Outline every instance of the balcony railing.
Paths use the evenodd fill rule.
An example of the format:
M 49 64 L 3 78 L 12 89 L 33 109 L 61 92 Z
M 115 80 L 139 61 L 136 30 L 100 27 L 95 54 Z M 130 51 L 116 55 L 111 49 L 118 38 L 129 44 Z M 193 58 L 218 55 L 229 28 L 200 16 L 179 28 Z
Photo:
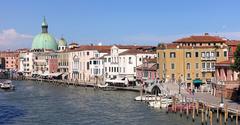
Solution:
M 201 70 L 203 71 L 201 72 L 215 72 L 215 68 L 205 68 Z
M 216 60 L 216 57 L 201 57 L 201 60 Z

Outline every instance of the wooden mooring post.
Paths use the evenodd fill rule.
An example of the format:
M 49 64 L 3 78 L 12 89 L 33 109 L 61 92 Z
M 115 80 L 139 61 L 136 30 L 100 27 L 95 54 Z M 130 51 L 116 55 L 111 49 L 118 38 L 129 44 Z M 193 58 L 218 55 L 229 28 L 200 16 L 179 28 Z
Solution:
M 201 109 L 201 124 L 204 125 L 204 109 Z
M 212 111 L 209 112 L 210 121 L 210 125 L 213 125 L 212 118 Z
M 219 107 L 217 105 L 217 112 L 216 116 L 217 118 L 216 119 L 218 123 L 219 121 Z
M 192 120 L 194 123 L 195 119 L 195 106 L 193 101 L 192 104 L 193 107 L 191 108 L 193 108 L 192 113 Z
M 196 116 L 198 116 L 199 112 L 199 101 L 197 99 L 196 106 Z

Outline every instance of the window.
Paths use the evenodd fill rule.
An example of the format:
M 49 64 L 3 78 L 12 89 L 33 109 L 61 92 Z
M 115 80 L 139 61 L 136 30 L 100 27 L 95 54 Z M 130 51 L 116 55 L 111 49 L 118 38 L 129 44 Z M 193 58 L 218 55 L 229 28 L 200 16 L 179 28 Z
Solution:
M 191 58 L 191 52 L 186 52 L 186 58 Z
M 133 58 L 129 57 L 129 64 L 132 64 L 132 59 Z
M 211 68 L 214 69 L 215 69 L 215 63 L 211 63 Z
M 203 79 L 205 76 L 205 72 L 203 72 L 202 75 Z
M 207 63 L 207 69 L 210 69 L 210 63 Z
M 109 66 L 109 72 L 111 72 L 111 68 Z
M 187 69 L 190 69 L 190 63 L 187 63 Z
M 196 78 L 199 78 L 199 73 L 196 73 Z
M 174 63 L 171 63 L 171 69 L 174 69 L 175 67 Z
M 202 63 L 202 69 L 205 69 L 205 63 Z
M 201 55 L 202 58 L 205 58 L 205 52 L 202 52 Z
M 105 72 L 107 72 L 107 67 L 105 67 Z
M 170 52 L 170 58 L 175 58 L 176 56 L 175 52 Z
M 87 55 L 89 55 L 89 52 L 87 52 Z
M 163 68 L 165 71 L 166 67 L 165 62 L 163 65 Z
M 107 62 L 107 58 L 104 58 L 104 62 Z
M 158 58 L 160 58 L 160 53 L 158 53 Z
M 165 51 L 163 54 L 163 58 L 165 58 Z
M 224 51 L 224 57 L 227 57 L 227 51 Z
M 195 57 L 199 57 L 198 52 L 195 52 Z
M 176 79 L 175 78 L 175 74 L 172 74 L 171 77 L 172 80 Z
M 123 67 L 123 73 L 125 73 L 125 67 Z
M 197 62 L 195 65 L 196 70 L 197 69 L 199 68 L 199 64 Z
M 140 63 L 142 60 L 140 57 L 139 59 Z
M 220 53 L 218 51 L 216 54 L 216 57 L 219 57 L 220 55 Z
M 111 62 L 111 58 L 108 58 L 108 62 Z
M 187 80 L 191 80 L 191 76 L 190 73 L 187 73 Z

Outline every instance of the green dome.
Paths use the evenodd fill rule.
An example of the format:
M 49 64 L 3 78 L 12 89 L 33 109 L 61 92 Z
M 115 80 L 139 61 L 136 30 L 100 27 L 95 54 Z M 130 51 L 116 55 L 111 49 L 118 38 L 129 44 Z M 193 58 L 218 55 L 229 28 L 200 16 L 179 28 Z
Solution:
M 42 33 L 38 34 L 38 35 L 34 37 L 32 45 L 32 49 L 48 49 L 57 50 L 58 45 L 57 44 L 55 38 L 50 35 L 51 34 L 45 33 Z
M 46 21 L 45 16 L 44 19 L 42 23 L 42 33 L 41 33 L 34 37 L 32 44 L 32 49 L 48 49 L 57 50 L 58 46 L 54 37 L 49 34 L 48 33 L 48 25 Z
M 65 39 L 63 38 L 61 38 L 58 43 L 58 46 L 67 46 L 67 43 Z

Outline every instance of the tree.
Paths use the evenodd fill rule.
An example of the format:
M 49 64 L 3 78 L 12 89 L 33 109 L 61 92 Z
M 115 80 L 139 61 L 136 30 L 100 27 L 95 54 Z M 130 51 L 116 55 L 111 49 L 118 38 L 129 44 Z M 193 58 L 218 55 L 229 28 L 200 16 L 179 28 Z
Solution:
M 234 53 L 234 62 L 231 66 L 232 70 L 237 71 L 235 72 L 240 72 L 240 44 L 238 44 L 237 47 L 236 51 Z M 239 75 L 238 76 L 239 78 Z

